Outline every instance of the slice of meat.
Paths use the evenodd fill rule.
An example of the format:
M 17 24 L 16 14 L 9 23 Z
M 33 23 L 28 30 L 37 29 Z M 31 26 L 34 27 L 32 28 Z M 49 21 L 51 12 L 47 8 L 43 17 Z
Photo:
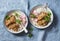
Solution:
M 38 25 L 42 25 L 41 21 L 38 21 L 37 23 Z
M 6 19 L 5 22 L 6 26 L 7 26 L 12 23 L 14 23 L 16 19 L 15 16 L 12 15 L 12 17 L 11 15 L 9 20 Z
M 36 23 L 38 23 L 38 25 L 43 26 L 47 24 L 45 20 L 40 20 Z
M 15 22 L 16 19 L 15 16 L 12 15 L 10 18 L 10 22 L 12 23 Z
M 41 12 L 38 16 L 38 18 L 36 19 L 40 20 L 46 16 L 49 15 L 45 12 Z
M 10 25 L 9 26 L 8 28 L 13 30 L 14 31 L 18 31 L 19 25 L 15 23 Z
M 44 26 L 48 24 L 46 21 L 43 25 Z
M 7 27 L 10 23 L 10 20 L 5 20 L 5 24 Z

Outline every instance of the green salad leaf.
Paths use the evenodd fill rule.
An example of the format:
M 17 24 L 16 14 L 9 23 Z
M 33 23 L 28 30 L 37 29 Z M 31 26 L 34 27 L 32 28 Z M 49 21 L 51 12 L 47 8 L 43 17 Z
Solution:
M 33 14 L 30 14 L 31 18 L 35 18 L 37 17 Z
M 18 13 L 14 12 L 16 17 L 20 16 L 19 15 Z
M 30 27 L 29 30 L 31 32 L 34 30 L 32 29 L 34 28 Z
M 5 18 L 6 18 L 7 20 L 11 18 L 7 15 Z
M 44 20 L 45 19 L 48 23 L 50 20 L 51 14 L 48 10 L 48 16 L 45 16 Z
M 31 38 L 33 35 L 32 33 L 29 33 L 28 36 L 29 37 Z
M 51 13 L 49 11 L 48 14 L 49 18 L 51 15 Z
M 46 16 L 44 19 L 48 22 L 49 20 L 50 22 L 50 17 Z
M 33 29 L 31 26 L 28 30 L 29 30 L 28 37 L 32 38 L 31 37 L 34 35 L 32 33 Z
M 21 23 L 22 21 L 18 19 L 16 19 L 16 23 L 22 24 Z

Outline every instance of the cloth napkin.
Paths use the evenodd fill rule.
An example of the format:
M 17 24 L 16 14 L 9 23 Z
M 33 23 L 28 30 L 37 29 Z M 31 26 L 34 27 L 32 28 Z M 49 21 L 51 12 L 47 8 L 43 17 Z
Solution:
M 60 0 L 0 0 L 0 41 L 60 41 Z M 52 24 L 47 28 L 42 30 L 40 29 L 35 28 L 34 26 L 29 23 L 30 26 L 29 25 L 28 28 L 31 27 L 29 26 L 33 27 L 34 28 L 32 33 L 33 35 L 33 37 L 31 38 L 28 37 L 27 34 L 23 33 L 21 35 L 21 33 L 16 35 L 11 33 L 7 31 L 4 25 L 4 18 L 7 12 L 11 10 L 15 10 L 18 9 L 24 12 L 25 12 L 25 13 L 29 18 L 29 13 L 32 8 L 37 5 L 43 4 L 47 3 L 48 3 L 48 6 L 52 11 L 54 15 L 54 19 Z

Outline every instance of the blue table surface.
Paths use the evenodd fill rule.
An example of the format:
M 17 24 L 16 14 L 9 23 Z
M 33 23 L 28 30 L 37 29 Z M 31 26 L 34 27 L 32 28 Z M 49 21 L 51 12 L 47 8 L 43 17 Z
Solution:
M 0 0 L 0 41 L 60 41 L 60 0 Z M 54 20 L 52 24 L 47 28 L 43 30 L 38 29 L 33 26 L 30 24 L 28 25 L 30 25 L 29 28 L 30 26 L 34 28 L 33 32 L 31 33 L 33 33 L 33 37 L 31 38 L 28 37 L 25 33 L 21 34 L 17 34 L 17 35 L 10 33 L 6 30 L 4 24 L 3 26 L 3 21 L 5 16 L 8 11 L 12 10 L 16 10 L 17 9 L 21 10 L 26 13 L 26 14 L 29 18 L 29 13 L 32 8 L 37 5 L 44 4 L 44 3 L 48 3 L 48 6 L 52 11 L 54 15 Z

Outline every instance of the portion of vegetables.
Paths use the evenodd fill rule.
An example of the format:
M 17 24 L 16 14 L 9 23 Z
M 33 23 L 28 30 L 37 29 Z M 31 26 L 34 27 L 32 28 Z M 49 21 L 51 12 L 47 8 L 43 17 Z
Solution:
M 16 23 L 22 24 L 21 23 L 22 21 L 18 19 L 16 19 Z
M 37 17 L 33 14 L 30 14 L 31 18 L 35 18 Z
M 15 16 L 19 17 L 17 16 L 19 16 L 15 11 Z
M 51 13 L 49 11 L 48 14 L 49 18 L 51 15 Z
M 51 13 L 49 11 L 47 17 L 46 15 L 44 19 L 48 22 L 50 21 L 50 19 Z
M 8 15 L 4 18 L 9 19 L 10 19 L 10 17 Z
M 28 37 L 32 38 L 31 37 L 34 35 L 32 33 L 33 29 L 31 26 L 28 30 L 29 30 Z
M 32 33 L 29 33 L 28 36 L 29 37 L 31 38 L 33 35 Z

